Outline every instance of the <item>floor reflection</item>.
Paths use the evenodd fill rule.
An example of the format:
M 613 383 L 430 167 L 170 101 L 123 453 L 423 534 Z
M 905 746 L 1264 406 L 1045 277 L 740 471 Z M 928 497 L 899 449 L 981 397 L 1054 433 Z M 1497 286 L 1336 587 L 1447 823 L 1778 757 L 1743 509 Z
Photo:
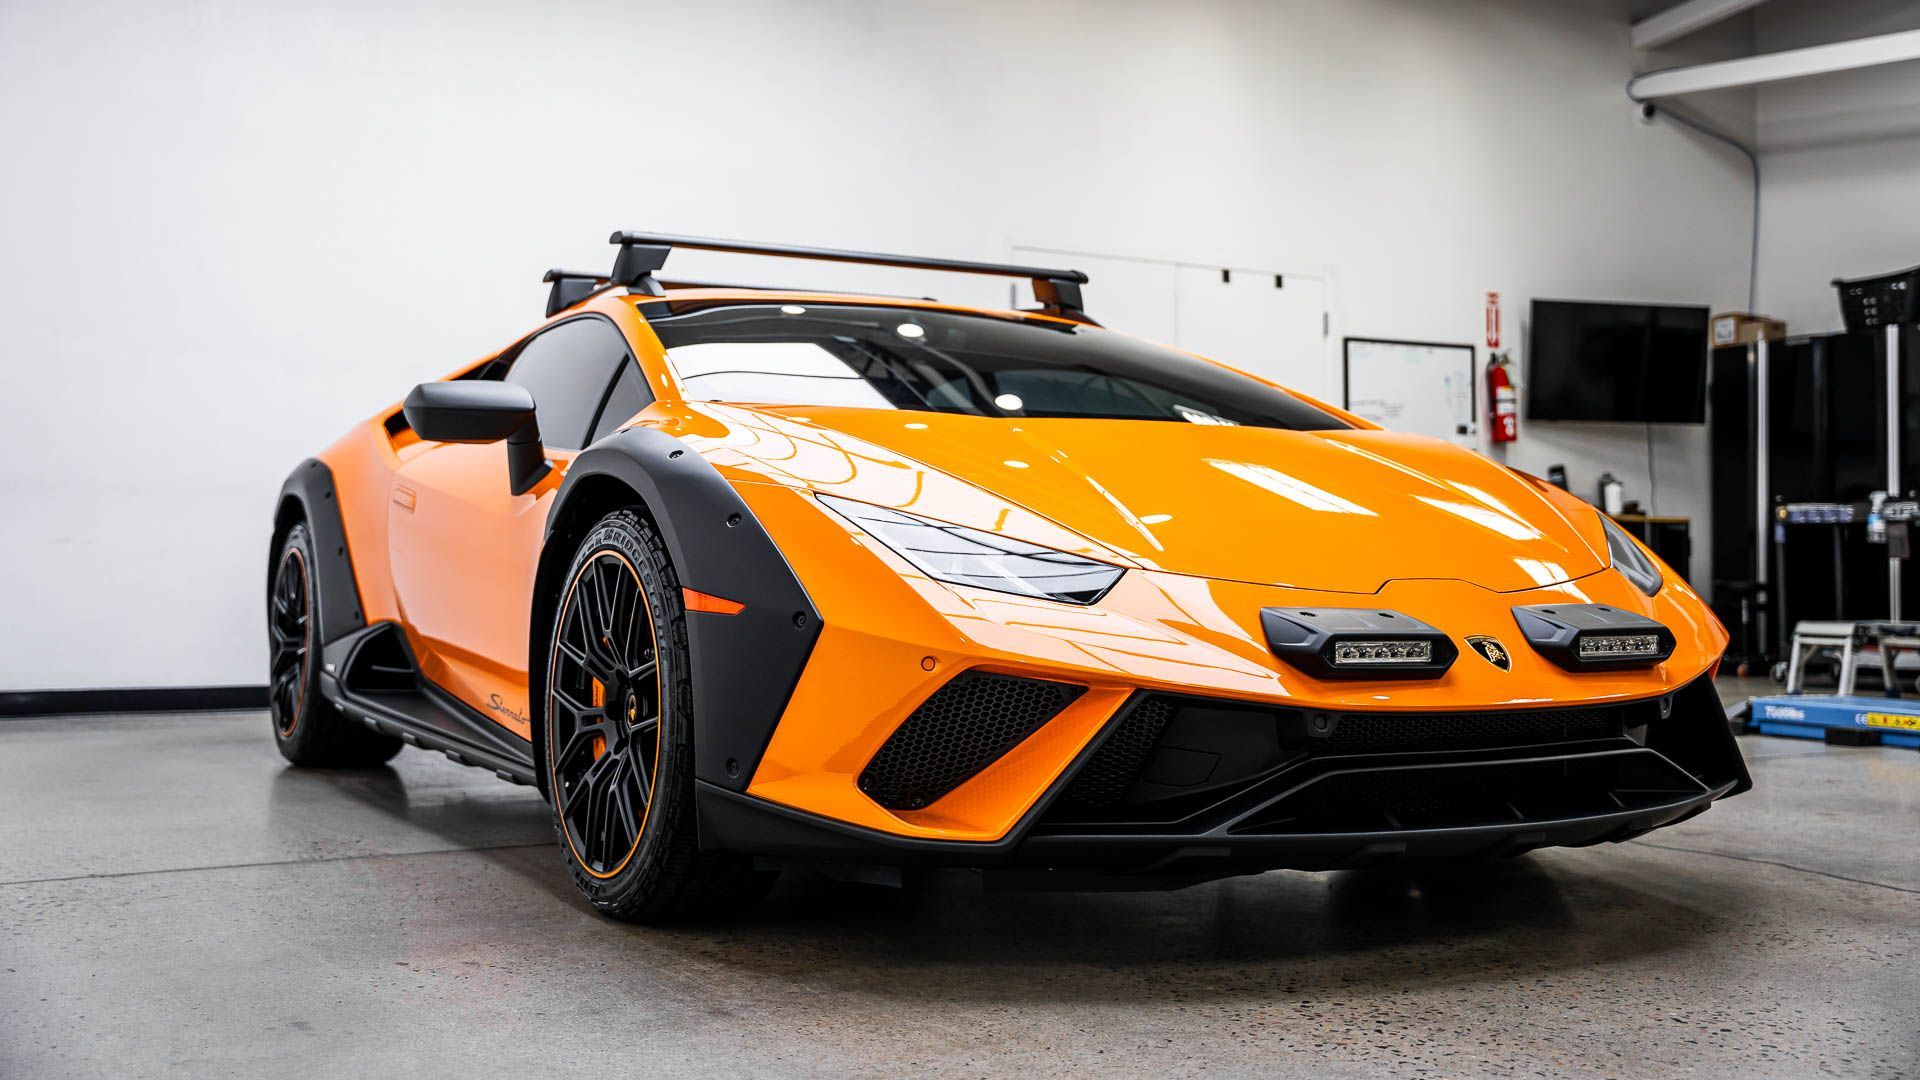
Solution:
M 571 959 L 641 978 L 665 965 L 682 972 L 788 982 L 799 990 L 820 979 L 904 998 L 1006 1001 L 1194 998 L 1505 980 L 1695 946 L 1701 923 L 1737 915 L 1676 906 L 1670 893 L 1652 895 L 1646 878 L 1550 854 L 1463 864 L 1419 864 L 1326 874 L 1279 872 L 1165 892 L 998 892 L 970 870 L 913 875 L 904 888 L 849 884 L 806 869 L 790 869 L 760 908 L 736 923 L 667 927 L 631 927 L 594 915 L 567 879 L 543 804 L 529 789 L 488 784 L 474 772 L 403 761 L 400 766 L 353 772 L 286 771 L 274 782 L 271 814 L 282 818 L 304 813 L 314 800 L 349 800 L 437 834 L 450 847 L 469 848 L 530 887 L 522 899 L 566 936 Z

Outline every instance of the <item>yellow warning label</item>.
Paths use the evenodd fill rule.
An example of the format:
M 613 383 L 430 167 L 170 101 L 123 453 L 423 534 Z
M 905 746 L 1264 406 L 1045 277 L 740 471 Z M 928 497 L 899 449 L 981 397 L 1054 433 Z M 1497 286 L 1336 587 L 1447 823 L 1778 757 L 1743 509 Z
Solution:
M 1913 715 L 1878 713 L 1865 713 L 1860 715 L 1860 721 L 1867 726 L 1920 731 L 1920 715 Z

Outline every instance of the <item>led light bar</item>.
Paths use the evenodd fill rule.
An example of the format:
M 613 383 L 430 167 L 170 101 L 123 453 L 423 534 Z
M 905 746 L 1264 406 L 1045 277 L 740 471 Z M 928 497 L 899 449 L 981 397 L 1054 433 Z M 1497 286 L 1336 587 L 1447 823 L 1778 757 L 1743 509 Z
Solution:
M 1262 608 L 1261 619 L 1267 642 L 1277 657 L 1294 667 L 1320 678 L 1355 679 L 1404 679 L 1437 678 L 1445 674 L 1458 655 L 1458 649 L 1444 632 L 1402 612 L 1365 608 L 1272 608 Z
M 1625 635 L 1583 636 L 1578 639 L 1576 652 L 1583 659 L 1619 659 L 1658 656 L 1661 650 L 1660 638 L 1654 634 Z
M 1657 621 L 1624 608 L 1592 603 L 1578 604 L 1556 603 L 1518 606 L 1511 610 L 1517 625 L 1534 651 L 1566 670 L 1581 671 L 1652 666 L 1666 660 L 1677 646 L 1673 632 Z
M 1376 641 L 1336 641 L 1333 647 L 1332 662 L 1336 667 L 1363 664 L 1430 664 L 1433 658 L 1432 642 L 1425 640 L 1380 640 Z

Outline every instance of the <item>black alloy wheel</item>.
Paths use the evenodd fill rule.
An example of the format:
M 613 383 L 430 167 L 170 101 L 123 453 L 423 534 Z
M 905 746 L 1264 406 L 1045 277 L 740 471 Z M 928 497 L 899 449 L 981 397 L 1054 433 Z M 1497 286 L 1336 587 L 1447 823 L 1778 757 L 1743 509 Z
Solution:
M 282 738 L 290 737 L 299 723 L 311 674 L 312 638 L 311 606 L 309 601 L 311 580 L 305 556 L 300 546 L 289 544 L 283 550 L 270 591 L 268 618 L 270 655 L 269 703 L 276 730 Z
M 564 837 L 582 871 L 604 880 L 619 875 L 638 849 L 655 795 L 660 754 L 663 698 L 652 611 L 632 560 L 611 546 L 594 552 L 577 569 L 559 612 L 549 675 L 549 744 L 552 796 Z
M 403 745 L 398 738 L 373 730 L 345 715 L 323 695 L 320 679 L 321 628 L 319 567 L 307 524 L 296 521 L 276 540 L 267 592 L 267 620 L 269 655 L 268 711 L 278 749 L 289 762 L 299 766 L 331 768 L 365 767 L 390 760 Z

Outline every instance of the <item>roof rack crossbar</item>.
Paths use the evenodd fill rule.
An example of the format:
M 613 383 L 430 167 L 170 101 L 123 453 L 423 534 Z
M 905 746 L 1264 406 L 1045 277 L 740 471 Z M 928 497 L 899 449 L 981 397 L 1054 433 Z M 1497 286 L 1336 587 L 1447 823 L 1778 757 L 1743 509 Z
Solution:
M 668 289 L 702 289 L 747 290 L 782 293 L 856 296 L 880 296 L 933 303 L 938 302 L 935 297 L 920 295 L 875 293 L 871 291 L 826 289 L 810 286 L 792 286 L 696 279 L 656 277 L 656 282 Z
M 1080 286 L 1088 282 L 1087 274 L 1079 270 L 981 262 L 665 234 L 623 231 L 611 235 L 610 242 L 622 247 L 610 279 L 657 296 L 652 278 L 674 247 L 730 253 L 885 266 L 924 270 L 1031 279 L 1036 297 L 1046 313 L 1090 323 L 1085 313 Z

